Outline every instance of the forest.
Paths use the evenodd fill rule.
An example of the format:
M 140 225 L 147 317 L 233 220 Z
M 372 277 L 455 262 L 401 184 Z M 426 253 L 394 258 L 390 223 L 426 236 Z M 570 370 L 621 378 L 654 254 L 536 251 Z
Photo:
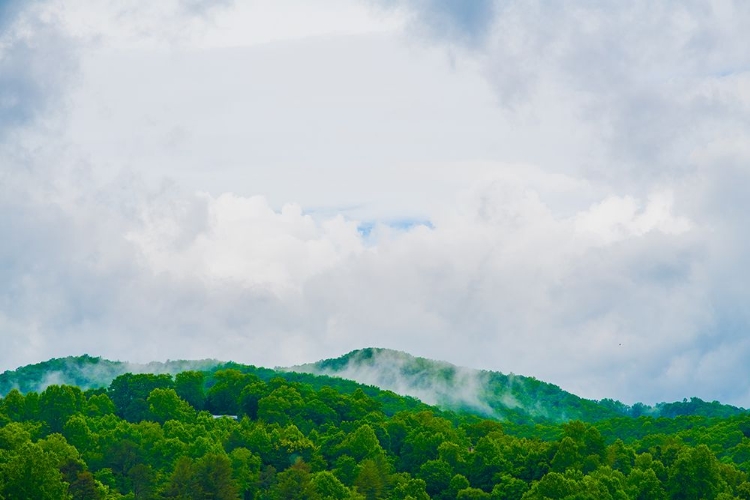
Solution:
M 577 420 L 485 418 L 469 411 L 446 410 L 388 391 L 338 378 L 279 371 L 230 363 L 175 373 L 122 373 L 104 387 L 52 384 L 39 391 L 10 390 L 0 401 L 0 499 L 440 499 L 721 499 L 750 499 L 750 414 L 695 400 L 685 401 L 672 416 L 622 414 L 608 418 L 583 412 Z M 691 405 L 697 410 L 691 414 L 680 414 Z

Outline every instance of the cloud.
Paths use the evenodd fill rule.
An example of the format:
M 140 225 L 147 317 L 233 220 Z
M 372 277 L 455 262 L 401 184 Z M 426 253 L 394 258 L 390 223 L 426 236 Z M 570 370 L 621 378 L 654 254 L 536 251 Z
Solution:
M 185 10 L 191 11 L 198 15 L 205 15 L 206 11 L 217 9 L 223 9 L 231 5 L 235 0 L 222 0 L 218 1 L 198 0 L 181 0 L 180 5 Z
M 689 230 L 690 222 L 687 218 L 675 216 L 672 212 L 673 206 L 673 194 L 669 192 L 654 193 L 644 208 L 640 209 L 637 200 L 631 197 L 623 197 L 611 196 L 587 210 L 578 214 L 575 223 L 576 231 L 582 233 L 590 233 L 601 239 L 604 244 L 624 239 L 630 236 L 640 236 L 655 230 L 668 234 L 680 234 Z
M 0 142 L 16 128 L 28 125 L 41 114 L 50 111 L 51 106 L 59 104 L 70 77 L 75 68 L 75 42 L 56 26 L 56 19 L 47 15 L 36 1 L 22 6 L 21 2 L 4 2 L 0 10 Z
M 463 45 L 465 54 L 477 60 L 487 80 L 492 84 L 501 103 L 521 116 L 549 117 L 549 106 L 570 106 L 568 126 L 594 134 L 589 139 L 593 146 L 599 142 L 606 147 L 603 157 L 579 158 L 578 172 L 616 182 L 626 181 L 637 186 L 670 179 L 693 168 L 686 160 L 696 144 L 719 139 L 746 121 L 748 108 L 734 79 L 750 69 L 749 42 L 742 35 L 743 26 L 750 20 L 750 8 L 739 2 L 668 2 L 655 5 L 651 2 L 632 2 L 625 5 L 604 5 L 579 2 L 560 4 L 509 1 L 493 3 L 483 9 L 482 26 L 492 26 L 483 43 Z M 433 18 L 450 18 L 458 25 L 475 10 L 460 3 L 453 9 L 444 9 L 441 2 L 411 2 L 409 7 L 424 26 L 437 28 Z M 432 28 L 428 33 L 439 43 L 455 40 L 450 31 Z
M 0 222 L 0 327 L 7 347 L 0 354 L 3 368 L 79 352 L 133 361 L 172 358 L 219 358 L 272 366 L 306 362 L 370 345 L 389 347 L 466 366 L 536 376 L 588 397 L 650 402 L 694 396 L 748 406 L 750 386 L 744 384 L 750 353 L 743 336 L 750 321 L 744 307 L 750 296 L 742 271 L 750 265 L 746 227 L 750 90 L 746 41 L 747 8 L 735 3 L 604 6 L 588 4 L 409 2 L 412 24 L 357 17 L 357 35 L 337 33 L 333 16 L 298 31 L 292 23 L 278 27 L 288 38 L 231 49 L 217 25 L 241 8 L 229 3 L 220 11 L 187 10 L 177 2 L 158 6 L 100 4 L 100 11 L 52 1 L 3 11 L 0 51 Z M 418 44 L 393 32 L 403 26 L 418 33 Z M 447 47 L 452 63 L 434 55 Z
M 279 295 L 299 290 L 309 277 L 335 266 L 344 260 L 363 251 L 363 244 L 355 222 L 347 221 L 339 215 L 318 224 L 310 215 L 303 214 L 299 205 L 289 204 L 276 213 L 262 197 L 245 198 L 226 192 L 216 199 L 207 194 L 198 194 L 194 199 L 166 207 L 164 211 L 150 211 L 151 207 L 143 213 L 143 227 L 126 235 L 127 239 L 136 244 L 146 262 L 155 273 L 168 273 L 175 276 L 194 275 L 211 283 L 216 281 L 233 282 L 244 287 L 266 287 Z
M 333 369 L 312 364 L 290 367 L 290 371 L 313 373 L 344 378 L 390 390 L 399 394 L 415 397 L 428 404 L 459 408 L 469 407 L 483 414 L 503 418 L 487 402 L 488 373 L 466 368 L 458 367 L 442 361 L 431 366 L 429 372 L 419 367 L 420 361 L 396 351 L 377 350 L 370 352 L 360 351 L 347 361 L 345 366 Z M 519 404 L 508 387 L 506 392 L 499 397 L 508 408 L 516 408 Z
M 5 282 L 11 284 L 3 295 L 4 324 L 26 340 L 7 351 L 5 363 L 83 352 L 138 361 L 169 357 L 224 358 L 269 365 L 300 363 L 363 345 L 377 344 L 470 365 L 541 376 L 603 396 L 612 388 L 589 388 L 575 378 L 582 373 L 597 373 L 612 362 L 645 358 L 660 367 L 659 358 L 700 335 L 694 324 L 701 319 L 691 268 L 703 257 L 694 251 L 690 226 L 676 214 L 667 197 L 656 195 L 650 201 L 626 200 L 626 209 L 611 215 L 607 200 L 568 217 L 555 216 L 536 191 L 521 183 L 502 179 L 481 183 L 452 202 L 451 213 L 433 219 L 430 226 L 391 227 L 377 223 L 366 239 L 357 229 L 357 222 L 335 215 L 316 219 L 292 204 L 275 211 L 260 197 L 189 195 L 169 187 L 151 192 L 131 177 L 103 187 L 86 180 L 72 206 L 62 202 L 4 208 L 1 227 L 17 246 L 5 248 Z M 654 374 L 639 369 L 620 374 L 634 380 Z M 115 202 L 121 189 L 128 193 L 130 209 Z M 613 347 L 624 342 L 626 355 Z M 599 224 L 580 224 L 594 218 Z

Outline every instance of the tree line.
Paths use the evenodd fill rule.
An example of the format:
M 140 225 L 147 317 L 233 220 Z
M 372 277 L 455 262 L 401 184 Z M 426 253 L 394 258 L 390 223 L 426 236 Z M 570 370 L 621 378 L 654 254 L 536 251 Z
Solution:
M 348 382 L 310 376 L 274 377 L 272 372 L 252 373 L 231 367 L 212 372 L 188 371 L 175 375 L 127 374 L 116 377 L 107 388 L 83 390 L 73 385 L 51 385 L 39 393 L 11 391 L 0 401 L 0 499 L 430 499 L 689 499 L 750 499 L 750 418 L 744 414 L 728 417 L 618 418 L 593 422 L 573 421 L 561 424 L 499 422 L 470 415 L 446 412 L 388 392 Z

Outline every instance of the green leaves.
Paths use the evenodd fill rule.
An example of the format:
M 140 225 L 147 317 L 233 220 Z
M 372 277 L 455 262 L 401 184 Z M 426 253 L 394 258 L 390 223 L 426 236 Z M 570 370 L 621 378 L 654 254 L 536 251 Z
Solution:
M 239 490 L 237 481 L 233 478 L 231 460 L 224 454 L 218 454 L 212 453 L 195 460 L 188 457 L 180 457 L 176 463 L 173 471 L 170 476 L 164 492 L 164 497 L 185 500 L 201 500 L 205 499 L 226 500 L 235 500 L 239 498 Z
M 157 388 L 150 393 L 147 399 L 149 406 L 150 415 L 158 422 L 162 424 L 168 420 L 177 420 L 185 422 L 191 422 L 195 420 L 196 412 L 194 408 L 186 401 L 180 398 L 174 389 L 163 389 Z
M 79 388 L 70 386 L 51 385 L 41 393 L 39 402 L 41 410 L 40 413 L 41 418 L 48 424 L 52 432 L 61 432 L 66 421 L 76 412 L 81 412 L 85 401 L 83 394 Z
M 26 442 L 7 456 L 0 468 L 0 476 L 2 480 L 0 484 L 0 495 L 8 499 L 29 500 L 62 500 L 71 498 L 68 492 L 69 485 L 65 482 L 59 468 L 60 459 L 51 452 L 43 450 L 41 446 L 30 442 Z
M 694 448 L 683 448 L 680 452 L 677 459 L 669 470 L 668 490 L 671 498 L 675 500 L 702 499 L 714 499 L 720 490 L 720 473 L 717 460 L 706 445 L 700 445 Z
M 264 379 L 231 367 L 209 375 L 191 371 L 176 375 L 122 375 L 107 390 L 81 392 L 77 387 L 51 385 L 42 394 L 11 392 L 0 404 L 0 499 L 21 498 L 208 498 L 404 499 L 454 500 L 460 498 L 528 500 L 552 498 L 637 500 L 750 498 L 747 473 L 750 468 L 747 416 L 710 420 L 700 417 L 679 417 L 669 420 L 644 417 L 591 424 L 577 421 L 556 425 L 528 427 L 448 414 L 421 405 L 416 412 L 410 400 L 372 388 L 320 384 L 316 386 L 262 372 Z M 241 419 L 219 418 L 198 409 L 205 393 L 205 407 L 226 414 L 236 410 Z M 392 416 L 382 411 L 384 393 L 389 408 L 404 407 Z

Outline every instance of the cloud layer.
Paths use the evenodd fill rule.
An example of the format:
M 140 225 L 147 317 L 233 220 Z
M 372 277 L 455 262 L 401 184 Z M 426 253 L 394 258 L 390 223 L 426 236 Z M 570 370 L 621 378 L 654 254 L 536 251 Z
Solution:
M 693 396 L 750 406 L 747 300 L 750 293 L 742 272 L 750 265 L 746 224 L 750 124 L 750 51 L 742 31 L 750 16 L 745 4 L 725 2 L 597 7 L 584 3 L 476 2 L 467 10 L 445 2 L 369 3 L 346 9 L 337 19 L 335 1 L 302 28 L 266 4 L 257 11 L 227 3 L 207 9 L 195 2 L 166 4 L 159 12 L 136 2 L 125 8 L 104 3 L 89 11 L 60 1 L 10 5 L 0 15 L 0 217 L 0 330 L 5 340 L 0 365 L 4 370 L 50 357 L 85 353 L 138 362 L 170 358 L 219 358 L 272 366 L 307 362 L 366 346 L 389 347 L 466 366 L 537 376 L 586 397 L 655 402 Z M 257 17 L 276 20 L 285 39 L 243 39 L 227 19 L 257 22 Z

